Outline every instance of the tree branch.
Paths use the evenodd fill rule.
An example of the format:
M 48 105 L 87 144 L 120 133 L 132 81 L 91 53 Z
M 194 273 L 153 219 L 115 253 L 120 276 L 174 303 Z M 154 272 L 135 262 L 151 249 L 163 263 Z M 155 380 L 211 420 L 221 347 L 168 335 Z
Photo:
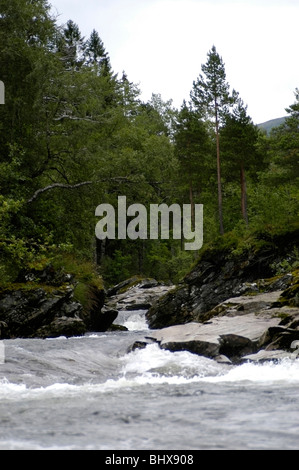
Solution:
M 76 189 L 83 186 L 95 184 L 102 182 L 106 182 L 129 183 L 136 183 L 136 181 L 132 181 L 127 177 L 116 177 L 112 178 L 109 178 L 101 180 L 91 181 L 86 181 L 78 183 L 73 185 L 64 183 L 54 183 L 47 186 L 36 191 L 35 192 L 31 198 L 26 201 L 27 204 L 31 204 L 33 202 L 43 193 L 47 191 L 51 190 L 55 188 L 70 189 Z
M 113 183 L 117 183 L 138 184 L 139 181 L 133 180 L 126 176 L 122 177 L 120 176 L 118 177 L 112 177 L 99 180 L 91 181 L 85 181 L 78 183 L 74 184 L 60 183 L 54 183 L 47 186 L 39 189 L 35 192 L 31 198 L 26 201 L 27 204 L 31 204 L 33 202 L 43 193 L 53 189 L 58 188 L 66 189 L 70 190 L 79 188 L 83 186 L 101 183 L 108 182 Z M 156 191 L 160 189 L 158 186 L 166 182 L 160 181 L 147 181 L 147 184 L 151 185 Z
M 72 185 L 61 183 L 54 183 L 43 188 L 37 190 L 30 199 L 27 200 L 27 204 L 31 204 L 33 201 L 37 199 L 39 195 L 45 192 L 55 188 L 71 189 L 75 189 L 85 185 L 89 185 L 94 183 L 91 181 L 86 181 L 84 182 L 78 183 L 74 185 Z

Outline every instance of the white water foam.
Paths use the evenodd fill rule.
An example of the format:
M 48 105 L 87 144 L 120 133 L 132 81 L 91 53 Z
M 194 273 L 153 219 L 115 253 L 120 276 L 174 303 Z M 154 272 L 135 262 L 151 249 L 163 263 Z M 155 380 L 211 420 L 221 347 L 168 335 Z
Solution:
M 124 325 L 129 331 L 141 331 L 148 330 L 148 327 L 144 313 L 143 314 L 135 313 L 131 315 L 125 320 Z
M 292 359 L 284 358 L 277 362 L 271 361 L 259 364 L 251 363 L 247 363 L 234 367 L 225 374 L 212 377 L 206 377 L 204 380 L 215 383 L 222 383 L 226 382 L 231 383 L 247 382 L 257 384 L 266 384 L 264 383 L 273 384 L 278 383 L 295 384 L 299 383 L 299 359 Z
M 246 382 L 248 384 L 273 384 L 278 383 L 299 384 L 299 360 L 283 359 L 278 363 L 270 362 L 260 364 L 248 363 L 237 366 L 219 364 L 213 360 L 184 351 L 180 352 L 172 352 L 162 349 L 156 344 L 150 344 L 146 348 L 133 351 L 120 358 L 122 365 L 119 377 L 115 379 L 109 379 L 102 383 L 86 383 L 78 385 L 66 383 L 55 383 L 45 387 L 31 388 L 23 384 L 14 384 L 5 379 L 0 380 L 0 401 L 8 401 L 29 400 L 34 399 L 73 398 L 82 396 L 86 397 L 104 393 L 112 393 L 121 389 L 126 389 L 149 385 L 157 385 L 161 384 L 178 385 L 200 382 L 238 384 Z
M 117 319 L 116 318 L 115 323 L 121 325 L 125 327 L 130 331 L 140 331 L 149 330 L 145 315 L 146 311 L 147 310 L 141 310 L 129 311 L 123 310 L 125 311 L 119 311 Z
M 123 370 L 124 376 L 128 377 L 135 375 L 135 380 L 141 383 L 185 383 L 199 381 L 204 381 L 214 383 L 238 383 L 246 381 L 254 384 L 275 383 L 299 383 L 299 360 L 286 358 L 279 361 L 271 361 L 263 363 L 247 363 L 235 366 L 224 364 L 219 364 L 213 360 L 184 351 L 180 352 L 170 352 L 165 350 L 161 350 L 157 344 L 149 345 L 144 349 L 136 350 L 129 354 L 122 359 L 124 363 Z

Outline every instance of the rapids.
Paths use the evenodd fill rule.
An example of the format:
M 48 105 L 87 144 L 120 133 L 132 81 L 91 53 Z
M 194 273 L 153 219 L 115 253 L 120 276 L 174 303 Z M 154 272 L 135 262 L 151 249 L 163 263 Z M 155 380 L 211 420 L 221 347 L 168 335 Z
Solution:
M 114 450 L 137 450 L 272 449 L 299 449 L 299 360 L 283 360 L 277 363 L 269 362 L 261 365 L 248 363 L 237 366 L 216 363 L 212 360 L 186 352 L 171 352 L 160 349 L 157 344 L 150 344 L 145 348 L 128 352 L 130 346 L 137 340 L 143 339 L 147 333 L 144 311 L 120 312 L 118 321 L 127 326 L 128 330 L 102 333 L 90 333 L 83 337 L 47 339 L 25 339 L 5 340 L 1 342 L 4 359 L 0 365 L 0 449 L 21 449 Z

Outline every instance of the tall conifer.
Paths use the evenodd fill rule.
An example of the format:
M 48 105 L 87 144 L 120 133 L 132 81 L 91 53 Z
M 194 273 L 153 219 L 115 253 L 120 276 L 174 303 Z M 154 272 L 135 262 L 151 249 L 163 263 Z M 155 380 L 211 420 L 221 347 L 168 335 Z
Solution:
M 215 130 L 216 140 L 217 168 L 218 203 L 220 234 L 224 234 L 222 199 L 221 174 L 220 151 L 219 135 L 220 127 L 224 117 L 230 108 L 235 102 L 238 94 L 233 90 L 231 95 L 229 91 L 229 85 L 226 80 L 226 76 L 225 67 L 222 59 L 217 52 L 215 46 L 208 52 L 206 64 L 202 65 L 203 76 L 201 73 L 195 82 L 193 82 L 193 87 L 190 94 L 191 102 L 195 108 L 212 119 Z

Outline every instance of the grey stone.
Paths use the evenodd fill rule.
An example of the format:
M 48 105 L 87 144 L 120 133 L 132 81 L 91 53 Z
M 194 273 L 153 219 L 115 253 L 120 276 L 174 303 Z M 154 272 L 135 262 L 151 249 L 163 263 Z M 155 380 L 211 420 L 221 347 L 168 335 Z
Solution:
M 237 360 L 244 355 L 252 352 L 256 352 L 258 343 L 263 334 L 271 327 L 278 326 L 280 319 L 265 314 L 258 317 L 254 314 L 250 313 L 237 316 L 224 316 L 214 318 L 206 324 L 193 322 L 182 325 L 177 325 L 150 332 L 146 337 L 158 342 L 161 348 L 173 351 L 180 350 L 185 350 L 208 357 L 213 358 L 223 354 L 230 359 Z
M 271 351 L 261 350 L 257 352 L 258 353 L 247 355 L 242 357 L 241 361 L 242 363 L 249 362 L 255 362 L 262 363 L 268 361 L 277 361 L 286 358 L 294 359 L 296 357 L 291 354 L 283 350 L 275 350 Z

